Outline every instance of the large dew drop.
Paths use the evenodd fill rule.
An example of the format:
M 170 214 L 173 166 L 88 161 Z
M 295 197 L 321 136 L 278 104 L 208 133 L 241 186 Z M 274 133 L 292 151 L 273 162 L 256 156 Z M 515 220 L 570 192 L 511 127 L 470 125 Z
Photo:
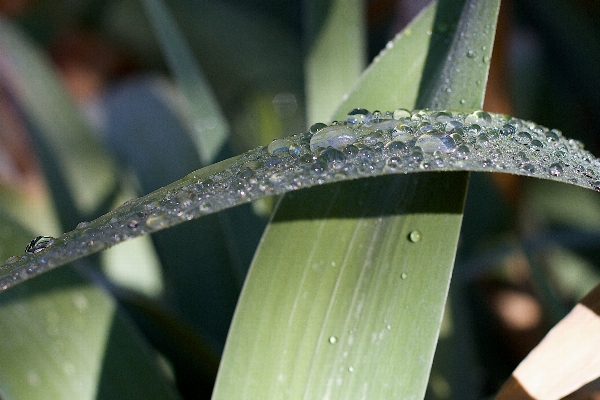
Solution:
M 334 125 L 322 129 L 312 136 L 310 140 L 310 148 L 313 152 L 319 148 L 324 148 L 331 147 L 337 149 L 341 149 L 357 141 L 357 137 L 354 130 L 344 125 Z
M 438 151 L 442 153 L 448 153 L 454 151 L 456 148 L 456 144 L 452 137 L 445 135 L 440 136 L 431 134 L 422 134 L 416 141 L 415 145 L 421 148 L 423 152 L 432 153 Z

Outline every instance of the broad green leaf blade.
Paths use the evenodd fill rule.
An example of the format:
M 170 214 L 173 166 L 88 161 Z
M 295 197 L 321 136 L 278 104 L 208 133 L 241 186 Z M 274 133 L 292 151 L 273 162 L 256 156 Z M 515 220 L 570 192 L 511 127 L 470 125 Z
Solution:
M 309 48 L 305 63 L 305 81 L 307 101 L 307 114 L 309 122 L 329 121 L 336 106 L 364 69 L 366 56 L 365 7 L 363 0 L 332 0 L 328 1 L 316 0 L 310 0 L 305 3 L 305 19 L 307 27 Z
M 213 398 L 345 398 L 358 395 L 364 398 L 423 398 L 436 344 L 459 234 L 468 175 L 462 173 L 396 178 L 392 181 L 380 177 L 372 182 L 375 187 L 365 188 L 358 181 L 333 186 L 334 193 L 322 193 L 315 189 L 298 193 L 293 201 L 283 200 L 266 232 L 251 269 L 231 329 Z M 352 105 L 380 109 L 398 104 L 398 97 L 407 96 L 411 108 L 417 93 L 401 93 L 393 83 L 404 81 L 403 70 L 385 71 L 385 54 L 367 71 L 350 98 L 367 97 L 372 93 L 376 101 Z M 420 37 L 423 56 L 429 51 L 426 64 L 441 51 L 451 55 L 464 46 L 465 37 L 481 33 L 480 22 L 495 26 L 498 2 L 480 6 L 466 2 L 458 25 L 464 29 L 436 37 L 444 46 L 429 45 L 427 34 Z M 430 85 L 439 86 L 439 76 L 430 72 L 420 78 L 419 105 L 449 107 L 454 96 L 423 90 Z M 353 142 L 352 132 L 338 133 L 334 140 L 328 134 L 316 132 L 310 145 L 346 149 L 347 141 Z M 441 3 L 433 30 L 441 28 L 443 20 L 461 12 L 457 4 Z M 460 82 L 458 57 L 448 56 L 442 66 L 454 71 L 443 76 L 446 82 Z M 381 210 L 388 201 L 398 204 L 417 204 L 424 207 L 393 212 Z M 487 18 L 470 24 L 461 20 L 473 18 L 470 8 L 484 9 Z M 430 247 L 415 252 L 414 243 L 439 233 Z M 431 136 L 419 137 L 416 146 L 428 146 Z M 396 144 L 402 148 L 410 138 L 398 134 Z M 308 216 L 297 214 L 297 209 L 322 210 Z M 370 117 L 362 113 L 348 116 L 348 121 Z M 375 229 L 365 215 L 377 215 Z M 438 209 L 442 195 L 449 209 Z M 415 127 L 423 133 L 429 129 L 426 124 Z M 375 146 L 380 136 L 375 134 L 370 139 Z M 491 48 L 493 30 L 486 38 Z M 474 100 L 483 103 L 483 91 Z M 389 188 L 397 185 L 402 189 L 395 193 Z M 389 253 L 402 255 L 390 261 Z M 399 50 L 391 45 L 388 54 Z M 442 144 L 436 151 L 447 151 Z M 335 149 L 322 152 L 336 154 Z M 460 74 L 470 73 L 467 67 Z M 309 218 L 313 225 L 304 225 Z
M 8 84 L 27 120 L 35 141 L 45 174 L 50 186 L 63 228 L 72 228 L 82 219 L 95 212 L 108 196 L 113 195 L 118 184 L 116 169 L 113 161 L 104 148 L 94 136 L 53 72 L 53 68 L 43 54 L 8 21 L 0 18 L 0 45 L 2 49 L 3 66 L 8 74 Z
M 152 25 L 158 37 L 163 52 L 166 56 L 167 61 L 180 89 L 186 98 L 189 108 L 187 115 L 192 123 L 198 148 L 203 164 L 208 164 L 216 160 L 219 151 L 227 139 L 229 127 L 208 84 L 200 70 L 198 63 L 194 59 L 193 54 L 183 35 L 179 30 L 176 22 L 162 0 L 144 0 L 143 3 Z
M 443 245 L 449 235 L 456 236 L 458 232 L 439 227 L 452 220 L 461 220 L 462 196 L 452 196 L 458 201 L 442 203 L 426 196 L 432 185 L 452 193 L 456 190 L 444 174 L 431 174 L 437 179 L 424 183 L 418 178 L 388 177 L 350 182 L 311 189 L 311 195 L 326 200 L 317 205 L 310 202 L 298 204 L 297 199 L 306 197 L 301 191 L 285 197 L 265 235 L 238 308 L 216 387 L 215 398 L 255 398 L 259 392 L 263 398 L 321 398 L 352 398 L 357 392 L 369 398 L 416 398 L 408 382 L 426 383 L 429 360 L 407 338 L 417 336 L 428 336 L 429 348 L 435 345 L 436 336 L 428 334 L 426 326 L 439 324 L 439 315 L 430 311 L 445 300 L 445 292 L 432 289 L 447 284 L 448 276 L 430 272 L 439 266 L 430 254 Z M 454 248 L 447 246 L 437 253 L 440 258 L 454 256 Z M 274 265 L 276 269 L 256 268 L 261 265 Z M 420 219 L 421 214 L 429 215 L 427 222 Z M 414 313 L 421 318 L 410 318 L 407 313 Z M 360 260 L 363 264 L 358 268 L 355 261 Z M 265 247 L 280 251 L 264 251 Z M 248 297 L 253 293 L 262 293 L 255 297 Z M 236 380 L 236 385 L 224 384 Z
M 163 399 L 176 397 L 157 365 L 147 346 L 126 320 L 116 310 L 116 303 L 104 290 L 82 278 L 75 269 L 68 267 L 53 272 L 0 295 L 0 329 L 2 336 L 0 343 L 0 395 L 4 400 L 31 399 L 83 399 L 114 398 Z M 3 251 L 14 251 L 22 246 L 15 241 L 25 241 L 32 236 L 18 224 L 6 218 L 4 214 L 0 213 L 1 226 L 11 229 L 11 241 L 1 240 L 0 245 Z

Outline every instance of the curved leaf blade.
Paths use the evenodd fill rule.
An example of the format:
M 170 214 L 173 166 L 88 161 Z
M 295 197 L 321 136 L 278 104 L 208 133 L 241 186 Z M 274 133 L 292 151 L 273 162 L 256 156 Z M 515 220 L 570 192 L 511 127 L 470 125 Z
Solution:
M 93 221 L 79 224 L 78 228 L 59 237 L 52 246 L 38 253 L 12 257 L 0 269 L 0 289 L 4 289 L 43 272 L 96 252 L 125 240 L 167 228 L 192 219 L 264 197 L 333 182 L 384 175 L 439 171 L 477 171 L 509 173 L 565 182 L 600 191 L 600 161 L 584 149 L 580 143 L 566 139 L 557 131 L 548 129 L 531 122 L 510 118 L 505 115 L 455 112 L 446 123 L 448 115 L 432 111 L 417 111 L 409 118 L 393 119 L 391 114 L 382 114 L 380 122 L 338 127 L 351 130 L 356 136 L 356 145 L 369 149 L 367 159 L 364 152 L 342 152 L 344 161 L 340 163 L 339 154 L 319 148 L 310 149 L 311 133 L 296 135 L 196 171 L 176 182 L 140 198 L 129 201 L 113 211 Z M 415 132 L 406 143 L 400 144 L 393 132 L 398 125 L 406 125 Z M 462 125 L 457 132 L 446 132 L 446 128 L 456 122 Z M 374 135 L 384 145 L 371 149 Z M 288 151 L 275 152 L 283 145 Z M 323 138 L 311 137 L 314 144 Z M 389 123 L 395 128 L 384 128 Z

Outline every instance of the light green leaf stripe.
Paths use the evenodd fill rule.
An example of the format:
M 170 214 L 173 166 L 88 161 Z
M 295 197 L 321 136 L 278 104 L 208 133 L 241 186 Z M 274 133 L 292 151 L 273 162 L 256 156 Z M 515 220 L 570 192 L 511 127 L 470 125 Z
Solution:
M 343 97 L 352 86 L 365 67 L 366 55 L 366 38 L 364 14 L 367 5 L 361 0 L 311 0 L 306 2 L 306 14 L 309 48 L 305 63 L 305 73 L 308 121 L 328 121 Z
M 162 0 L 144 0 L 143 3 L 169 66 L 179 88 L 187 101 L 188 109 L 186 115 L 187 119 L 191 122 L 192 128 L 202 162 L 206 165 L 214 161 L 217 155 L 227 138 L 229 129 L 228 124 L 220 109 L 212 91 L 202 73 L 184 36 L 180 31 L 176 22 Z

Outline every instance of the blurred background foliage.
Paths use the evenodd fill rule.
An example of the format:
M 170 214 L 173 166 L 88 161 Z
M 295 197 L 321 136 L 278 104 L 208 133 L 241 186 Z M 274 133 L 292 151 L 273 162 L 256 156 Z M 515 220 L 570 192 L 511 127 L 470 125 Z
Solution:
M 0 204 L 9 218 L 35 235 L 55 235 L 75 228 L 78 222 L 95 218 L 124 201 L 168 184 L 203 165 L 194 141 L 194 125 L 168 63 L 142 0 L 1 0 L 2 24 L 39 50 L 48 74 L 57 74 L 60 88 L 67 96 L 45 106 L 50 115 L 82 130 L 81 146 L 70 140 L 65 155 L 52 149 L 60 141 L 60 128 L 40 122 L 32 104 L 49 94 L 36 93 L 38 73 L 18 66 L 29 64 L 3 40 L 0 49 Z M 460 245 L 450 294 L 449 313 L 465 340 L 457 345 L 461 351 L 446 355 L 442 344 L 434 364 L 428 396 L 441 399 L 457 397 L 456 380 L 448 371 L 454 368 L 470 386 L 468 392 L 474 399 L 492 395 L 516 365 L 577 300 L 600 280 L 600 200 L 594 192 L 555 183 L 499 174 L 472 174 Z M 87 278 L 101 283 L 121 306 L 154 350 L 161 354 L 180 393 L 185 398 L 209 397 L 216 367 L 243 280 L 273 203 L 260 202 L 213 215 L 114 248 L 73 267 Z M 306 21 L 306 8 L 317 5 L 326 16 L 328 3 L 273 0 L 170 0 L 165 2 L 226 119 L 228 137 L 210 163 L 300 131 L 316 121 L 307 121 L 303 61 L 314 37 L 308 34 L 323 21 Z M 503 0 L 484 109 L 506 113 L 564 131 L 565 135 L 582 141 L 593 154 L 600 155 L 600 4 L 577 0 Z M 370 0 L 367 4 L 367 64 L 403 26 L 409 22 L 428 1 Z M 81 185 L 68 171 L 83 169 L 91 159 L 100 159 L 97 175 L 106 177 L 102 184 Z M 28 242 L 15 243 L 14 228 L 5 223 L 0 230 L 2 262 Z M 81 116 L 62 115 L 60 101 L 75 103 Z M 79 165 L 64 168 L 67 159 L 84 148 Z M 48 138 L 43 129 L 58 130 L 56 139 Z M 44 279 L 64 279 L 57 270 Z M 594 392 L 592 383 L 576 399 Z

